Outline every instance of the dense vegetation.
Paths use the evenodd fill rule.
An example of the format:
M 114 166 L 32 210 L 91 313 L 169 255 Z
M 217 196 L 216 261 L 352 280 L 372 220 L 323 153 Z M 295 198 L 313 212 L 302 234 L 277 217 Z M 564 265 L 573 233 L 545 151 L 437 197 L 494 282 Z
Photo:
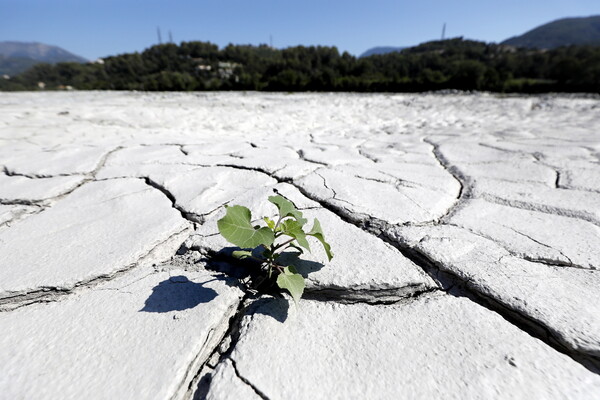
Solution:
M 378 47 L 374 47 L 369 49 L 362 53 L 359 57 L 366 57 L 374 55 L 391 53 L 392 52 L 399 52 L 403 50 L 407 46 L 403 47 L 402 47 L 380 46 Z
M 346 53 L 340 54 L 336 47 L 295 47 L 279 50 L 267 46 L 231 45 L 220 49 L 214 44 L 203 42 L 184 42 L 179 45 L 171 44 L 156 45 L 140 53 L 126 54 L 105 58 L 103 63 L 78 64 L 74 63 L 40 64 L 11 79 L 0 79 L 0 90 L 29 90 L 38 88 L 38 82 L 44 82 L 46 90 L 69 86 L 78 89 L 146 90 L 253 90 L 286 91 L 422 91 L 446 89 L 481 90 L 504 92 L 540 92 L 557 91 L 580 92 L 600 92 L 600 47 L 582 46 L 564 47 L 548 51 L 520 49 L 508 46 L 458 39 L 427 43 L 395 53 L 358 58 Z
M 1 54 L 0 55 L 0 75 L 6 74 L 11 76 L 27 70 L 40 61 L 29 58 L 21 57 L 7 57 Z
M 575 45 L 591 45 L 600 46 L 600 16 L 590 16 L 592 17 L 572 18 L 565 18 L 548 23 L 529 31 L 522 35 L 505 40 L 502 44 L 529 48 L 550 49 L 562 46 Z

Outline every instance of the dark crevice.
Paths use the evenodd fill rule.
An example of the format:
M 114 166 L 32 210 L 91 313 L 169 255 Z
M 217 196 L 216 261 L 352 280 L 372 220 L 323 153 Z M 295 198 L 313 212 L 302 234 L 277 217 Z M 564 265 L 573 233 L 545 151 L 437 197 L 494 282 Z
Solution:
M 251 383 L 248 379 L 244 378 L 238 369 L 236 362 L 232 359 L 230 357 L 229 361 L 231 362 L 231 366 L 233 367 L 233 371 L 238 378 L 240 380 L 246 384 L 246 385 L 252 389 L 257 396 L 264 400 L 269 400 L 269 397 L 265 394 L 258 388 Z
M 595 189 L 587 187 L 576 186 L 572 186 L 568 184 L 561 184 L 561 186 L 559 189 L 569 190 L 583 192 L 596 193 L 600 193 L 600 189 Z
M 238 378 L 252 389 L 261 399 L 265 400 L 269 400 L 269 397 L 267 396 L 248 380 L 241 375 L 237 367 L 236 361 L 232 359 L 228 359 L 230 360 L 235 373 Z
M 326 163 L 306 158 L 304 151 L 300 149 L 301 150 L 297 150 L 297 153 L 299 157 L 301 160 L 306 162 L 323 166 L 330 166 Z
M 308 198 L 318 202 L 325 208 L 335 213 L 345 221 L 353 224 L 377 237 L 398 249 L 401 253 L 424 271 L 444 290 L 450 294 L 466 297 L 498 314 L 532 336 L 536 337 L 556 350 L 567 355 L 594 373 L 598 373 L 600 366 L 600 360 L 568 348 L 560 343 L 558 339 L 546 333 L 548 329 L 544 324 L 527 316 L 510 309 L 500 303 L 496 300 L 479 292 L 475 289 L 469 286 L 468 281 L 449 271 L 444 270 L 442 264 L 438 264 L 416 249 L 400 243 L 386 234 L 392 226 L 387 223 L 374 218 L 355 219 L 339 213 L 337 208 L 331 206 L 325 202 L 320 202 L 298 187 L 301 192 Z
M 196 224 L 204 224 L 204 216 L 200 215 L 186 211 L 184 208 L 178 205 L 175 196 L 166 188 L 150 178 L 151 177 L 145 177 L 141 179 L 143 179 L 146 184 L 158 190 L 162 193 L 168 198 L 172 205 L 172 207 L 179 211 L 182 217 L 193 224 L 195 230 L 196 228 Z
M 438 223 L 449 220 L 461 207 L 464 200 L 472 197 L 472 186 L 470 178 L 464 174 L 443 155 L 439 149 L 439 145 L 426 137 L 422 141 L 432 146 L 432 154 L 442 168 L 448 172 L 459 184 L 459 190 L 454 205 L 449 208 L 446 213 L 438 218 L 436 222 Z
M 224 274 L 237 280 L 240 288 L 249 294 L 260 294 L 269 295 L 277 297 L 281 296 L 281 291 L 276 283 L 275 275 L 271 276 L 267 271 L 265 267 L 262 251 L 258 248 L 253 251 L 253 256 L 245 259 L 238 259 L 233 256 L 233 252 L 240 249 L 236 247 L 229 247 L 216 251 L 210 248 L 204 248 L 199 251 L 207 257 L 200 260 L 206 263 L 206 269 Z
M 26 200 L 15 200 L 23 202 L 16 204 L 29 205 L 34 205 L 42 206 L 50 202 L 56 201 L 61 199 L 67 196 L 83 186 L 88 183 L 93 181 L 93 177 L 87 177 L 70 189 L 56 196 L 45 199 L 35 200 L 30 201 Z
M 183 155 L 188 156 L 189 154 L 189 152 L 185 150 L 184 145 L 179 144 L 175 145 L 178 147 L 180 151 Z
M 59 297 L 72 293 L 78 285 L 74 286 L 76 287 L 70 288 L 46 287 L 40 287 L 39 289 L 27 292 L 7 296 L 0 298 L 0 312 L 10 311 L 32 304 L 57 301 Z M 92 281 L 87 281 L 89 282 L 81 283 L 81 285 L 92 284 Z
M 202 375 L 204 369 L 212 359 L 218 358 L 213 365 L 208 365 L 213 368 L 225 359 L 231 359 L 230 356 L 240 337 L 241 322 L 253 300 L 254 296 L 246 292 L 244 296 L 240 301 L 235 312 L 229 319 L 228 328 L 220 342 L 215 348 L 198 370 L 196 375 L 192 380 L 188 389 L 188 394 L 193 395 L 193 399 L 202 399 L 210 388 L 211 379 L 203 379 Z
M 582 211 L 577 211 L 549 205 L 539 204 L 517 200 L 510 200 L 487 193 L 483 193 L 477 197 L 494 204 L 497 204 L 528 211 L 533 211 L 551 215 L 571 218 L 576 219 L 590 223 L 600 227 L 600 220 L 593 214 Z
M 535 152 L 530 154 L 534 158 L 536 163 L 545 167 L 553 171 L 555 178 L 551 187 L 558 189 L 568 189 L 561 185 L 561 174 L 560 170 L 544 161 L 545 155 L 539 152 Z M 528 154 L 530 153 L 523 153 Z
M 451 291 L 448 293 L 459 297 L 465 296 L 487 309 L 498 314 L 505 320 L 531 336 L 541 341 L 558 352 L 567 356 L 574 361 L 578 363 L 592 373 L 600 375 L 600 358 L 586 355 L 582 353 L 576 352 L 562 344 L 560 340 L 556 338 L 552 331 L 538 321 L 508 307 L 493 298 L 483 295 L 475 290 L 470 290 L 461 294 L 456 294 Z
M 7 176 L 18 176 L 27 178 L 32 179 L 45 179 L 58 177 L 81 176 L 89 177 L 83 181 L 85 182 L 89 181 L 94 178 L 101 168 L 103 168 L 106 163 L 107 159 L 115 152 L 120 150 L 125 147 L 119 146 L 114 148 L 103 155 L 102 156 L 97 164 L 91 171 L 87 172 L 66 173 L 52 174 L 25 174 L 10 170 L 7 166 L 4 166 L 3 171 Z
M 170 399 L 171 400 L 178 399 L 181 394 L 182 394 L 186 379 L 190 374 L 196 363 L 198 358 L 202 356 L 202 353 L 204 349 L 210 342 L 213 334 L 215 330 L 214 329 L 210 329 L 201 347 L 199 354 L 197 354 L 195 358 L 188 366 L 186 371 L 183 376 L 183 381 L 179 384 L 179 388 L 174 392 Z M 198 373 L 192 377 L 191 382 L 197 379 Z M 186 391 L 189 393 L 189 384 Z
M 381 170 L 376 171 L 388 177 L 393 181 L 395 186 L 398 191 L 400 187 L 417 188 L 421 187 L 426 188 L 432 190 L 439 190 L 439 188 L 433 185 L 429 186 L 422 183 L 399 178 L 388 172 Z
M 481 143 L 477 143 L 481 146 L 508 153 L 516 154 L 533 159 L 533 162 L 549 169 L 555 174 L 555 178 L 553 183 L 551 186 L 554 188 L 564 188 L 560 183 L 561 177 L 561 173 L 553 166 L 544 161 L 545 157 L 543 153 L 537 152 L 530 153 L 524 150 L 512 150 L 504 149 L 489 144 Z M 522 183 L 524 180 L 518 181 L 513 181 L 506 179 L 501 179 L 504 181 L 518 183 Z M 491 162 L 499 162 L 497 159 Z M 535 180 L 527 182 L 536 182 Z
M 495 299 L 480 292 L 470 284 L 469 279 L 462 278 L 451 271 L 444 269 L 443 264 L 436 262 L 417 249 L 401 243 L 387 234 L 393 226 L 384 221 L 362 214 L 354 213 L 314 197 L 300 186 L 295 184 L 292 180 L 285 180 L 284 183 L 289 183 L 296 187 L 303 195 L 319 204 L 324 208 L 332 212 L 346 222 L 350 223 L 375 236 L 399 250 L 402 254 L 425 272 L 447 293 L 456 296 L 465 297 L 499 315 L 509 322 L 558 351 L 570 357 L 594 373 L 600 373 L 600 359 L 580 353 L 567 347 L 551 334 L 550 330 L 542 323 L 507 307 Z M 467 178 L 451 166 L 439 152 L 436 145 L 428 142 L 433 146 L 436 157 L 442 166 L 451 173 L 461 186 L 461 190 L 457 198 L 457 202 L 443 219 L 447 219 L 460 204 L 462 199 L 471 197 L 471 192 Z M 233 166 L 233 168 L 249 169 L 266 174 L 281 182 L 281 180 L 262 170 L 255 168 L 248 168 Z
M 0 204 L 7 205 L 43 206 L 49 202 L 57 201 L 67 196 L 84 185 L 93 181 L 98 172 L 104 167 L 108 158 L 115 152 L 124 148 L 122 146 L 118 146 L 103 155 L 97 165 L 91 172 L 87 173 L 58 174 L 54 175 L 28 175 L 11 172 L 4 166 L 4 173 L 9 176 L 21 176 L 33 179 L 44 179 L 68 176 L 80 176 L 84 178 L 75 186 L 53 197 L 42 199 L 31 200 L 21 199 L 0 199 Z
M 439 288 L 429 288 L 422 284 L 415 284 L 397 288 L 383 289 L 355 289 L 335 288 L 309 289 L 304 292 L 303 299 L 325 302 L 334 302 L 344 304 L 356 304 L 358 303 L 372 305 L 387 305 L 400 303 L 414 300 L 423 295 L 431 293 L 439 290 Z
M 43 203 L 48 200 L 35 200 L 15 199 L 0 199 L 0 205 L 15 205 L 30 206 L 41 207 Z
M 561 266 L 578 268 L 583 269 L 588 269 L 580 265 L 574 264 L 572 260 L 560 250 L 554 248 L 530 236 L 511 227 L 506 226 L 501 224 L 502 227 L 509 229 L 518 234 L 526 238 L 543 247 L 553 250 L 557 252 L 564 257 L 568 261 L 567 263 L 557 260 L 547 259 L 543 259 L 535 258 L 525 255 L 524 258 L 531 262 L 533 259 L 540 260 L 539 262 L 545 264 L 552 265 L 552 264 Z
M 381 161 L 377 158 L 371 155 L 366 152 L 361 148 L 358 148 L 358 153 L 363 157 L 373 162 L 374 163 L 380 163 Z
M 3 173 L 7 176 L 12 177 L 16 177 L 16 176 L 20 177 L 24 177 L 30 179 L 35 179 L 40 177 L 36 176 L 18 173 L 14 171 L 9 170 L 7 166 L 4 166 L 3 169 Z
M 246 294 L 237 304 L 236 309 L 229 318 L 227 329 L 223 334 L 207 356 L 197 367 L 197 371 L 190 381 L 187 390 L 187 394 L 186 398 L 193 399 L 204 399 L 210 387 L 211 379 L 210 374 L 206 374 L 206 367 L 214 367 L 217 365 L 208 365 L 213 358 L 220 355 L 221 348 L 227 340 L 233 341 L 234 336 L 236 343 L 239 336 L 237 332 L 243 316 L 244 316 L 247 308 L 247 301 L 248 296 Z M 219 363 L 220 361 L 225 357 L 219 357 Z
M 80 281 L 70 287 L 65 287 L 43 286 L 31 291 L 17 293 L 0 298 L 0 312 L 11 311 L 26 306 L 38 303 L 44 303 L 58 301 L 63 297 L 84 288 L 90 288 L 105 282 L 113 280 L 129 272 L 147 260 L 155 250 L 172 239 L 187 232 L 187 227 L 182 230 L 171 235 L 167 238 L 159 243 L 142 256 L 135 262 L 109 273 L 99 275 L 91 279 Z
M 581 353 L 567 347 L 553 334 L 549 328 L 539 321 L 508 307 L 496 299 L 482 293 L 472 286 L 471 279 L 462 277 L 444 268 L 443 264 L 430 258 L 425 254 L 414 248 L 396 241 L 383 235 L 386 241 L 397 248 L 405 256 L 418 265 L 436 281 L 448 294 L 458 297 L 465 297 L 502 317 L 506 320 L 531 336 L 540 340 L 559 352 L 568 356 L 592 372 L 600 375 L 600 358 L 595 357 Z
M 171 143 L 156 143 L 148 144 L 143 143 L 138 145 L 142 147 L 161 146 L 177 146 L 180 151 L 180 152 L 186 156 L 190 155 L 189 154 L 184 148 L 187 144 Z
M 406 197 L 409 201 L 413 202 L 415 201 L 401 191 L 401 188 L 418 188 L 420 185 L 418 183 L 397 178 L 391 175 L 381 171 L 376 171 L 383 174 L 390 178 L 389 180 L 379 179 L 371 177 L 364 176 L 357 174 L 352 175 L 356 178 L 387 185 L 393 187 L 402 195 Z M 416 204 L 418 208 L 422 208 L 420 205 Z
M 29 174 L 19 173 L 15 171 L 10 170 L 6 167 L 4 167 L 4 172 L 7 176 L 12 177 L 22 177 L 30 179 L 46 179 L 59 177 L 80 176 L 84 176 L 89 174 L 83 173 L 71 173 L 47 174 Z
M 506 149 L 501 147 L 495 146 L 491 144 L 480 142 L 478 142 L 477 145 L 499 151 L 504 153 L 515 154 L 525 154 L 531 156 L 530 154 L 527 154 L 519 150 Z
M 278 179 L 273 177 L 272 173 L 262 168 L 256 167 L 250 167 L 242 165 L 231 164 L 217 163 L 212 166 L 219 167 L 233 168 L 235 169 L 251 171 L 258 172 L 267 175 L 274 179 Z
M 3 226 L 10 227 L 12 224 L 30 216 L 38 214 L 45 210 L 46 208 L 36 204 L 34 210 L 25 210 L 21 209 L 18 213 L 13 213 L 13 217 L 1 223 L 0 224 L 0 228 L 5 227 Z
M 412 300 L 426 294 L 440 290 L 436 288 L 429 288 L 420 284 L 401 288 L 375 290 L 329 289 L 323 289 L 307 290 L 302 297 L 308 300 L 331 301 L 353 304 L 358 303 L 368 304 L 372 306 L 394 304 Z M 220 345 L 216 347 L 214 353 L 207 360 L 204 366 L 198 370 L 197 377 L 192 381 L 196 384 L 195 388 L 191 386 L 190 390 L 196 393 L 195 399 L 201 398 L 210 391 L 211 373 L 203 373 L 209 361 L 218 356 L 218 361 L 208 367 L 213 368 L 225 359 L 230 360 L 239 379 L 252 388 L 255 393 L 263 399 L 268 397 L 240 374 L 231 355 L 240 337 L 240 329 L 243 317 L 247 315 L 248 309 L 260 298 L 256 295 L 247 292 L 234 316 L 230 320 L 230 325 L 228 331 Z M 308 198 L 318 203 L 322 207 L 339 215 L 338 209 L 325 202 L 314 199 L 300 187 L 295 185 L 291 179 L 280 179 L 259 168 L 234 165 L 219 165 L 221 166 L 244 170 L 249 170 L 265 174 L 273 178 L 279 183 L 290 183 Z M 350 221 L 347 217 L 342 215 L 342 220 L 356 225 L 355 221 Z M 223 349 L 223 344 L 229 341 L 227 349 Z M 370 220 L 364 219 L 365 223 L 370 224 Z M 347 209 L 347 214 L 351 214 Z
M 393 304 L 421 294 L 437 290 L 437 286 L 433 288 L 425 283 L 413 283 L 402 286 L 391 286 L 383 284 L 379 287 L 375 285 L 369 288 L 352 288 L 340 286 L 318 286 L 306 288 L 302 297 L 306 299 L 320 301 L 329 301 L 347 304 L 361 303 L 374 305 L 379 304 Z M 201 247 L 193 246 L 188 250 L 196 250 L 205 257 L 200 260 L 205 262 L 207 269 L 216 271 L 237 279 L 241 287 L 248 292 L 276 297 L 281 297 L 280 291 L 273 281 L 266 278 L 259 262 L 252 260 L 238 260 L 230 254 L 238 248 L 231 247 L 216 251 L 208 247 Z M 324 266 L 319 263 L 320 267 Z
M 0 199 L 0 204 L 5 205 L 16 205 L 35 206 L 40 207 L 50 202 L 58 200 L 65 197 L 87 183 L 91 182 L 93 178 L 82 174 L 60 175 L 49 176 L 43 177 L 35 177 L 16 174 L 6 174 L 9 176 L 23 176 L 29 179 L 49 179 L 60 176 L 79 176 L 83 177 L 82 181 L 73 187 L 55 196 L 46 198 L 38 199 Z
M 99 162 L 92 172 L 88 175 L 90 175 L 95 178 L 95 177 L 101 169 L 105 166 L 108 159 L 113 154 L 125 148 L 122 146 L 116 146 L 118 147 L 114 148 L 102 156 L 101 160 Z
M 326 178 L 321 175 L 317 170 L 313 173 L 318 176 L 322 179 L 323 183 L 323 186 L 332 193 L 332 199 L 337 201 L 340 202 L 347 204 L 352 207 L 356 207 L 355 205 L 348 201 L 344 199 L 339 198 L 337 192 L 331 187 L 327 184 Z M 299 190 L 308 198 L 314 201 L 309 195 L 305 193 L 297 186 L 292 182 L 291 184 L 295 186 Z M 350 213 L 351 211 L 340 206 L 340 210 L 344 210 L 344 212 Z M 323 203 L 324 202 L 319 203 L 322 205 Z
M 446 223 L 445 226 L 452 226 L 466 231 L 472 234 L 492 242 L 499 247 L 505 250 L 510 256 L 531 262 L 550 266 L 590 270 L 594 270 L 595 268 L 586 267 L 573 263 L 570 258 L 565 255 L 560 251 L 542 243 L 512 228 L 502 225 L 501 226 L 512 230 L 521 235 L 530 239 L 536 243 L 548 248 L 556 251 L 568 260 L 567 262 L 556 259 L 534 257 L 524 254 L 516 252 L 505 245 L 503 245 L 495 238 L 474 230 L 465 226 L 453 223 Z
M 572 263 L 573 262 L 564 262 L 559 260 L 546 258 L 534 257 L 527 255 L 513 255 L 516 257 L 532 263 L 541 264 L 552 267 L 569 268 L 584 270 L 596 270 L 595 266 L 587 267 Z

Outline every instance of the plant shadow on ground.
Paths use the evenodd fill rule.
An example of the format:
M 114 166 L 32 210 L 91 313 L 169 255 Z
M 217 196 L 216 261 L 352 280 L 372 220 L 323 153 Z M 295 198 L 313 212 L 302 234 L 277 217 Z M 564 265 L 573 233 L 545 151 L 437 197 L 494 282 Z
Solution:
M 265 298 L 263 297 L 254 302 L 247 312 L 248 315 L 252 315 L 257 314 L 265 315 L 270 317 L 281 323 L 285 322 L 287 318 L 290 305 L 289 301 L 286 299 L 281 297 L 277 298 Z
M 187 277 L 181 275 L 172 277 L 161 282 L 152 289 L 152 293 L 145 302 L 144 306 L 139 312 L 163 313 L 173 311 L 180 311 L 193 308 L 202 303 L 208 303 L 217 297 L 217 292 L 211 288 L 204 286 L 205 284 L 215 280 L 229 280 L 224 277 L 216 277 L 208 281 L 198 283 L 190 281 Z
M 280 322 L 284 322 L 287 317 L 287 311 L 289 307 L 288 301 L 282 298 L 281 290 L 277 285 L 274 278 L 269 279 L 264 270 L 260 269 L 261 263 L 250 258 L 240 260 L 232 256 L 234 251 L 239 251 L 240 247 L 227 247 L 211 254 L 205 259 L 207 269 L 219 272 L 238 280 L 241 288 L 246 292 L 255 295 L 269 295 L 277 299 L 259 298 L 252 306 L 248 313 L 254 313 L 268 315 Z M 299 252 L 283 252 L 277 261 L 282 265 L 294 265 L 299 273 L 306 279 L 310 273 L 323 269 L 324 264 L 299 258 Z M 279 304 L 275 307 L 269 304 Z

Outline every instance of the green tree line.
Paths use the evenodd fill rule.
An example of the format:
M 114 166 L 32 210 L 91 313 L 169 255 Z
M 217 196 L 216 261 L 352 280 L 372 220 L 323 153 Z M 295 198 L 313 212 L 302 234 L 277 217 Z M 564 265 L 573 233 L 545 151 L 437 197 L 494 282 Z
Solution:
M 153 46 L 140 53 L 125 54 L 104 58 L 102 63 L 80 64 L 76 63 L 38 64 L 21 74 L 9 79 L 0 79 L 0 90 L 37 90 L 41 81 L 46 90 L 69 87 L 82 90 L 129 90 L 162 91 L 227 90 L 305 91 L 409 92 L 449 89 L 503 92 L 600 92 L 600 47 L 588 46 L 573 46 L 547 50 L 530 50 L 457 38 L 448 40 L 428 42 L 399 52 L 360 58 L 355 57 L 346 52 L 340 54 L 336 47 L 300 46 L 278 50 L 265 45 L 229 45 L 223 48 L 207 42 L 186 42 Z

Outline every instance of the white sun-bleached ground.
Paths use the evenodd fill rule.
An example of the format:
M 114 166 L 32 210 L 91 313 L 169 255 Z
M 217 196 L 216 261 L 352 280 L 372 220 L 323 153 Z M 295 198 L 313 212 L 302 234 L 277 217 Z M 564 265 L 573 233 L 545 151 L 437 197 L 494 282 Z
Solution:
M 372 399 L 425 398 L 600 399 L 600 99 L 592 97 L 556 96 L 501 97 L 489 94 L 330 94 L 41 92 L 0 93 L 0 399 Z M 266 198 L 276 192 L 291 200 L 309 220 L 318 218 L 335 255 L 330 263 L 316 241 L 297 264 L 307 283 L 304 297 L 296 307 L 289 298 L 254 294 L 210 259 L 228 244 L 218 234 L 216 222 L 224 213 L 224 204 L 246 205 L 256 219 L 276 213 Z

